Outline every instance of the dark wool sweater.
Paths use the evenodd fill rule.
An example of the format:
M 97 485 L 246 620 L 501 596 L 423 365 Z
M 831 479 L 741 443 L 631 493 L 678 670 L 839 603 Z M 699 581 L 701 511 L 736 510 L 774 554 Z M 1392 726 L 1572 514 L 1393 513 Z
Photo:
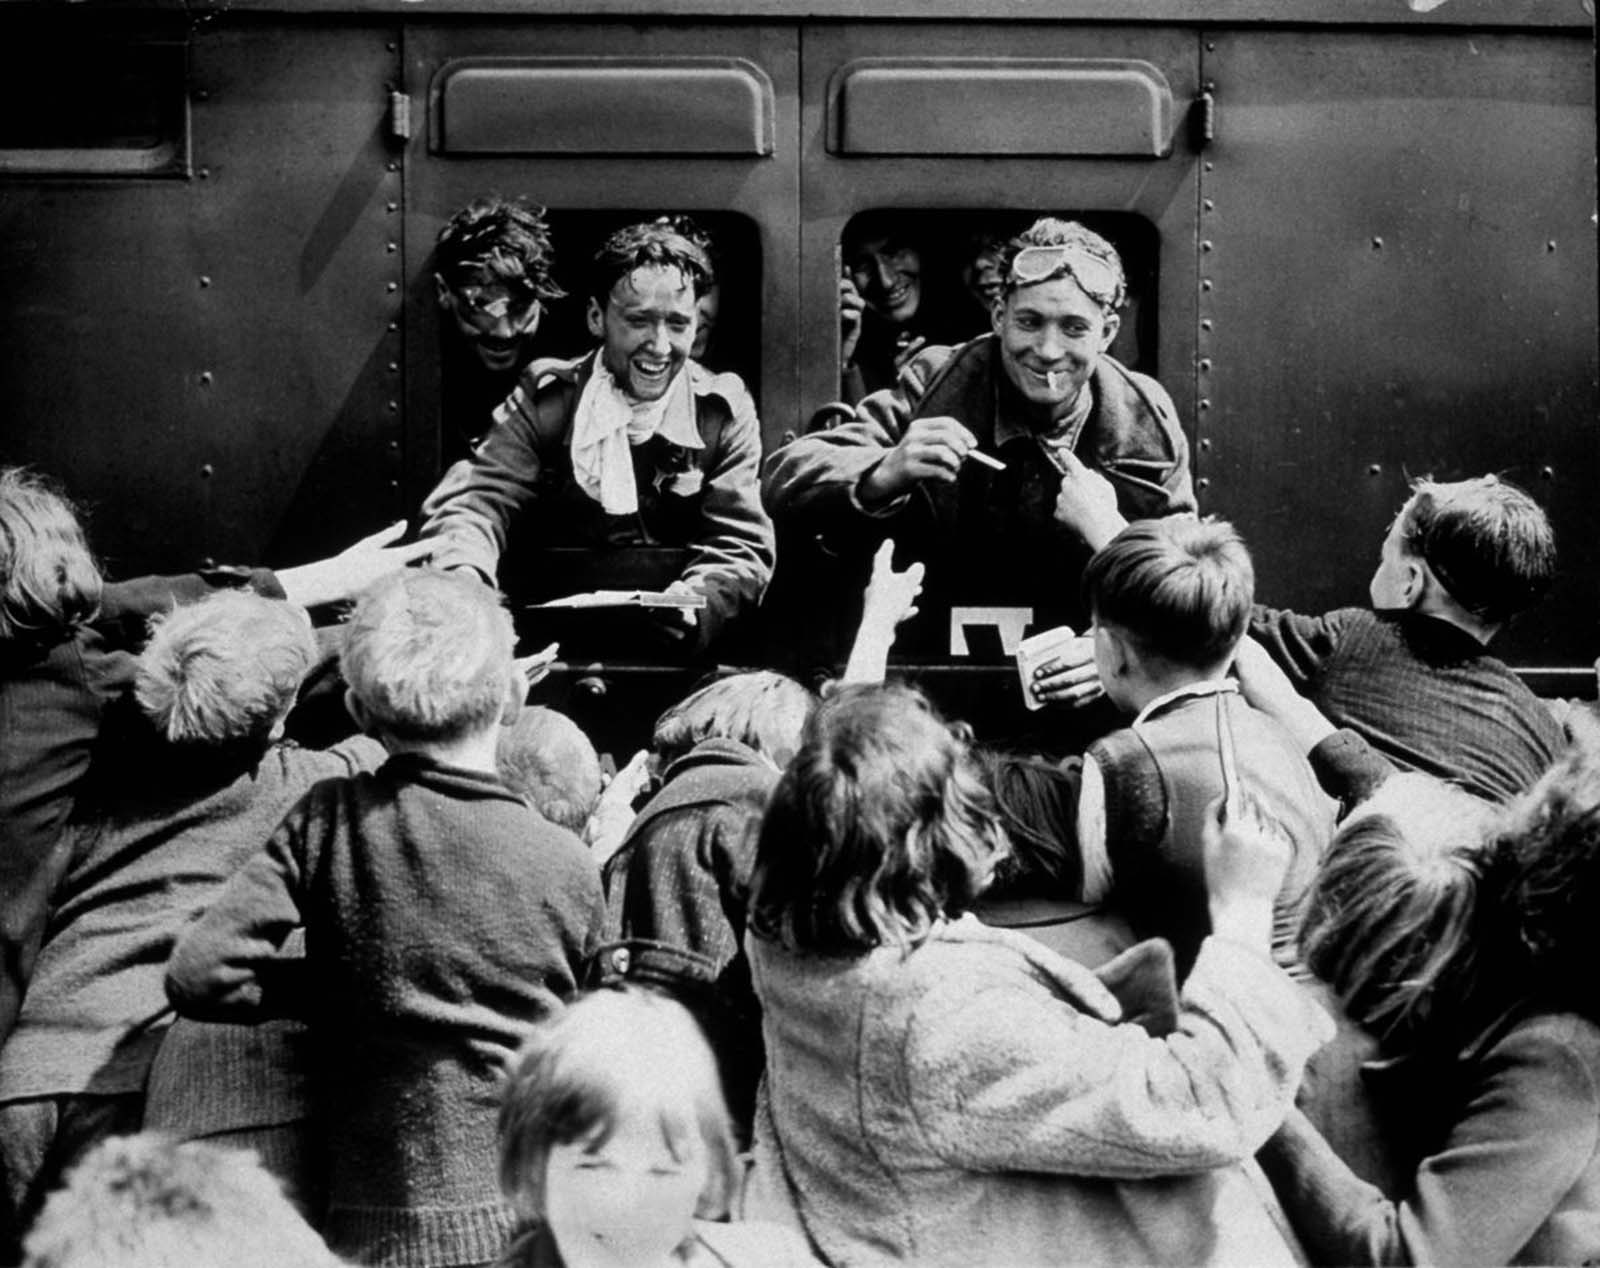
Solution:
M 218 569 L 201 573 L 106 584 L 94 625 L 42 640 L 0 642 L 0 1043 L 14 1024 L 43 934 L 51 892 L 69 860 L 58 844 L 98 741 L 104 711 L 130 688 L 137 665 L 133 649 L 143 642 L 146 618 L 177 603 L 197 601 L 215 589 L 247 586 L 273 598 L 284 594 L 271 572 Z
M 1338 727 L 1348 727 L 1402 769 L 1420 771 L 1459 785 L 1479 796 L 1502 803 L 1525 791 L 1565 749 L 1564 734 L 1547 707 L 1501 662 L 1465 631 L 1429 615 L 1346 608 L 1315 617 L 1257 607 L 1249 630 L 1308 698 Z
M 375 773 L 320 783 L 292 810 L 265 851 L 247 864 L 179 944 L 168 969 L 168 994 L 185 1015 L 225 1020 L 297 1014 L 307 1016 L 317 1047 L 319 1109 L 330 1148 L 329 1245 L 365 1263 L 425 1268 L 491 1261 L 514 1226 L 495 1181 L 496 1116 L 503 1065 L 530 1025 L 551 1014 L 574 991 L 582 965 L 598 943 L 605 914 L 597 868 L 579 840 L 544 820 L 493 777 L 403 753 Z M 277 950 L 303 921 L 306 959 L 283 962 Z
M 142 729 L 143 758 L 123 752 L 111 779 L 98 780 L 82 799 L 62 844 L 71 862 L 52 896 L 50 923 L 16 1027 L 0 1052 L 0 1100 L 91 1092 L 105 1094 L 142 1091 L 156 1044 L 173 1018 L 162 984 L 166 963 L 180 932 L 244 862 L 261 849 L 290 808 L 318 781 L 376 767 L 384 756 L 378 745 L 362 736 L 325 753 L 283 744 L 242 752 L 166 744 Z M 250 1096 L 256 1088 L 216 1088 L 209 1094 Z

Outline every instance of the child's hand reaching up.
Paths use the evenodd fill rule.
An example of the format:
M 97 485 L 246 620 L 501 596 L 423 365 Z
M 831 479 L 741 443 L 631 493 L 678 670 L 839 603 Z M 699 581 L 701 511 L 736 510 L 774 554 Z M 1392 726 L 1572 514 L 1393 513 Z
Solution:
M 881 683 L 886 676 L 888 654 L 894 640 L 896 626 L 917 613 L 916 600 L 921 593 L 925 567 L 921 562 L 913 563 L 903 572 L 893 571 L 894 540 L 886 538 L 874 556 L 872 572 L 865 591 L 861 622 L 841 681 L 845 683 Z
M 1230 799 L 1234 804 L 1226 806 L 1220 797 L 1208 811 L 1202 844 L 1213 934 L 1245 945 L 1263 955 L 1270 953 L 1273 907 L 1291 860 L 1290 840 L 1280 825 L 1246 792 L 1240 790 Z
M 904 572 L 895 572 L 893 566 L 894 541 L 886 538 L 874 556 L 872 573 L 865 591 L 862 626 L 892 632 L 899 624 L 917 613 L 915 602 L 921 593 L 926 566 L 920 562 L 913 563 Z

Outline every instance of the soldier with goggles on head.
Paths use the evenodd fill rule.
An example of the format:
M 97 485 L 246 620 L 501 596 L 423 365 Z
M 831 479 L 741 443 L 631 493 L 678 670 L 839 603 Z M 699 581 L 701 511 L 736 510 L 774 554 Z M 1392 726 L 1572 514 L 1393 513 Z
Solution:
M 1170 399 L 1158 383 L 1108 356 L 1127 291 L 1123 267 L 1113 246 L 1080 224 L 1045 217 L 1007 245 L 1001 259 L 1003 283 L 991 312 L 992 332 L 957 347 L 925 347 L 904 367 L 897 385 L 865 397 L 849 422 L 801 437 L 772 455 L 765 472 L 764 495 L 785 540 L 820 543 L 824 556 L 864 560 L 884 537 L 894 537 L 902 556 L 927 563 L 924 640 L 936 636 L 940 603 L 1029 606 L 1036 628 L 1082 621 L 1077 582 L 1094 535 L 1086 526 L 1113 505 L 1128 520 L 1195 510 L 1187 442 Z M 901 644 L 915 643 L 915 627 L 908 626 Z

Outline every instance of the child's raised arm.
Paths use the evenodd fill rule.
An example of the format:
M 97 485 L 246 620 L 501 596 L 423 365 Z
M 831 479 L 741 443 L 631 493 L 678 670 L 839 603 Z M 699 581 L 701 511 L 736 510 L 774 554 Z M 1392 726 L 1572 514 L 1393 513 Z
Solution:
M 875 554 L 871 576 L 866 587 L 862 617 L 842 678 L 842 683 L 863 684 L 882 683 L 886 675 L 888 655 L 893 643 L 897 626 L 917 613 L 916 600 L 921 592 L 926 567 L 920 562 L 913 563 L 902 573 L 893 570 L 894 540 L 886 539 Z
M 252 1024 L 274 1017 L 300 1015 L 305 1011 L 304 958 L 285 954 L 284 946 L 303 922 L 297 896 L 302 871 L 297 843 L 303 838 L 307 821 L 307 804 L 314 792 L 292 809 L 267 846 L 233 876 L 210 907 L 181 936 L 168 963 L 165 982 L 168 998 L 181 1015 L 201 1020 Z

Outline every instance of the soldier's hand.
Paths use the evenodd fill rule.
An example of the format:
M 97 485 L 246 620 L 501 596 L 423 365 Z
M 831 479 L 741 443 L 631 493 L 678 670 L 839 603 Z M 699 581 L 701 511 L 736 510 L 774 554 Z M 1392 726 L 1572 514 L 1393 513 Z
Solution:
M 953 483 L 969 453 L 977 446 L 977 439 L 968 428 L 951 416 L 913 419 L 899 441 L 863 479 L 860 495 L 869 503 L 885 503 L 903 495 L 922 482 Z

